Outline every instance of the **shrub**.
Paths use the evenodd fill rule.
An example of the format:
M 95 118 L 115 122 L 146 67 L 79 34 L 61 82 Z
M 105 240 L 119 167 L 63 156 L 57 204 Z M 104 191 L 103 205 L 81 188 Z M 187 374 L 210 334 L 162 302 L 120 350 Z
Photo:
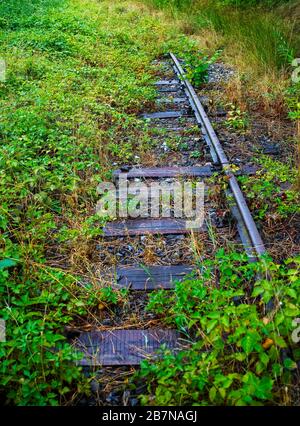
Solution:
M 176 353 L 164 350 L 163 357 L 156 362 L 143 361 L 140 372 L 137 373 L 136 380 L 147 381 L 147 391 L 141 398 L 142 404 L 160 405 L 261 405 L 282 403 L 283 399 L 290 402 L 293 394 L 293 380 L 300 354 L 298 348 L 292 340 L 293 321 L 299 314 L 300 258 L 289 259 L 282 265 L 274 264 L 271 259 L 266 258 L 259 262 L 249 264 L 245 256 L 237 253 L 226 254 L 223 249 L 217 253 L 215 260 L 204 261 L 201 265 L 201 277 L 192 277 L 176 283 L 174 291 L 169 292 L 161 290 L 151 295 L 148 309 L 158 314 L 167 325 L 177 326 L 189 343 L 189 347 Z M 272 306 L 272 310 L 265 312 L 265 305 Z

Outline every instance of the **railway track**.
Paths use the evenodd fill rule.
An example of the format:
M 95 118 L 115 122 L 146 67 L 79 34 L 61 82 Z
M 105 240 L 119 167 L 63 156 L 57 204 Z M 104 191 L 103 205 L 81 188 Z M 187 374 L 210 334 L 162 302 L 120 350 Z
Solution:
M 228 160 L 216 135 L 196 92 L 186 78 L 181 62 L 171 53 L 170 58 L 159 64 L 163 69 L 161 79 L 156 84 L 158 95 L 157 104 L 162 109 L 145 113 L 143 117 L 156 131 L 163 129 L 167 135 L 183 136 L 187 144 L 184 156 L 171 159 L 163 146 L 164 136 L 160 137 L 157 149 L 166 151 L 156 166 L 147 167 L 137 166 L 126 166 L 114 171 L 113 176 L 116 181 L 125 174 L 128 181 L 139 182 L 172 181 L 172 179 L 191 179 L 195 181 L 203 179 L 210 179 L 210 183 L 218 175 L 226 176 L 228 184 L 225 194 L 230 212 L 230 225 L 233 230 L 235 242 L 239 243 L 247 253 L 250 261 L 255 260 L 266 251 L 264 245 L 235 176 L 235 168 Z M 186 340 L 175 330 L 151 326 L 156 321 L 148 321 L 145 326 L 139 328 L 120 325 L 106 328 L 101 327 L 89 332 L 82 332 L 74 341 L 74 347 L 84 355 L 79 364 L 90 367 L 138 366 L 143 359 L 154 356 L 158 348 L 163 344 L 172 349 L 179 348 Z M 203 240 L 207 238 L 212 227 L 222 234 L 227 225 L 220 221 L 208 202 L 208 211 L 204 223 L 191 229 L 187 225 L 187 220 L 183 218 L 169 217 L 140 217 L 113 221 L 106 224 L 103 239 L 108 243 L 119 240 L 125 244 L 126 238 L 167 237 L 176 248 L 179 236 L 200 235 Z M 172 262 L 162 260 L 157 264 L 140 265 L 139 256 L 134 253 L 129 260 L 121 257 L 120 262 L 112 271 L 110 276 L 117 287 L 128 289 L 136 294 L 146 293 L 159 288 L 170 289 L 174 287 L 174 282 L 181 280 L 196 268 L 193 264 L 176 259 Z M 192 146 L 196 145 L 200 151 L 200 159 L 186 158 Z M 252 173 L 251 167 L 242 167 L 238 173 Z M 200 138 L 191 137 L 196 127 L 200 132 Z M 210 156 L 211 162 L 205 161 Z M 131 260 L 136 257 L 136 263 Z

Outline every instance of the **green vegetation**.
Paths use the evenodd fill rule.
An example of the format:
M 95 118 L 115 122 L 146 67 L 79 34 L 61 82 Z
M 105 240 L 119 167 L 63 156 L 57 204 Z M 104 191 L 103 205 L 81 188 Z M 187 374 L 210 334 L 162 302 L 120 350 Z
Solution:
M 201 262 L 201 278 L 190 278 L 176 284 L 174 291 L 161 290 L 151 294 L 148 309 L 161 317 L 162 321 L 179 329 L 191 343 L 189 348 L 174 354 L 166 351 L 160 361 L 156 363 L 144 361 L 136 379 L 146 379 L 148 384 L 147 392 L 142 397 L 142 404 L 159 405 L 243 405 L 291 404 L 295 388 L 293 380 L 300 354 L 299 349 L 292 339 L 293 319 L 299 315 L 300 258 L 290 259 L 281 265 L 277 265 L 267 258 L 258 263 L 249 264 L 245 256 L 234 252 L 226 253 L 220 249 L 215 259 Z M 266 313 L 263 306 L 273 307 Z
M 198 86 L 205 81 L 210 54 L 215 60 L 215 53 L 222 49 L 222 59 L 235 67 L 237 74 L 229 86 L 227 96 L 230 103 L 229 117 L 225 124 L 230 128 L 242 132 L 248 128 L 249 122 L 249 115 L 247 109 L 251 110 L 255 102 L 264 112 L 268 111 L 277 115 L 287 115 L 291 119 L 298 123 L 293 144 L 295 148 L 295 155 L 291 164 L 294 170 L 298 169 L 298 175 L 296 179 L 296 189 L 291 195 L 288 191 L 287 197 L 297 195 L 300 185 L 300 127 L 299 123 L 300 99 L 300 88 L 299 83 L 291 81 L 293 70 L 298 77 L 297 65 L 292 66 L 295 56 L 299 56 L 300 12 L 299 4 L 293 1 L 283 0 L 198 0 L 194 1 L 186 0 L 146 0 L 147 4 L 165 11 L 173 20 L 177 20 L 183 31 L 200 41 L 206 49 L 200 56 L 194 55 L 187 68 L 190 79 Z M 262 200 L 269 190 L 269 195 L 279 192 L 278 188 L 271 190 L 268 177 L 260 183 L 255 181 L 256 190 L 250 191 L 250 197 L 255 194 Z M 294 173 L 292 183 L 295 183 Z M 290 204 L 294 203 L 290 198 Z M 258 195 L 259 190 L 263 191 Z
M 261 75 L 268 72 L 285 68 L 289 60 L 294 57 L 294 47 L 290 40 L 291 36 L 290 30 L 279 17 L 263 7 L 284 3 L 279 1 L 251 1 L 221 0 L 217 1 L 209 0 L 174 0 L 170 1 L 162 0 L 146 0 L 146 3 L 165 10 L 173 17 L 181 20 L 183 30 L 190 34 L 203 35 L 203 44 L 214 45 L 218 48 L 224 46 L 226 51 L 232 60 L 236 59 L 237 63 L 250 69 L 254 67 L 256 72 Z M 215 31 L 218 37 L 213 36 Z M 253 7 L 254 5 L 262 7 Z
M 257 161 L 262 167 L 262 171 L 253 176 L 246 176 L 238 177 L 250 203 L 251 210 L 256 218 L 262 220 L 267 219 L 272 222 L 279 221 L 300 213 L 300 194 L 296 185 L 297 179 L 297 170 L 288 164 L 283 164 L 282 162 L 273 160 L 266 156 L 261 158 Z
M 186 74 L 187 77 L 195 87 L 200 87 L 203 82 L 204 84 L 207 80 L 209 66 L 217 60 L 221 53 L 218 49 L 211 57 L 201 54 L 197 52 L 189 55 L 186 54 L 184 55 Z
M 246 130 L 249 124 L 249 120 L 248 119 L 247 114 L 245 111 L 241 111 L 240 108 L 235 105 L 231 103 L 227 106 L 229 107 L 228 116 L 227 121 L 226 119 L 225 125 L 229 128 L 236 130 Z
M 176 21 L 149 12 L 142 2 L 82 0 L 8 0 L 0 3 L 0 59 L 5 59 L 7 66 L 7 80 L 0 83 L 0 281 L 0 318 L 5 320 L 7 341 L 0 343 L 0 403 L 22 405 L 59 405 L 75 403 L 80 394 L 89 392 L 88 382 L 74 362 L 78 359 L 66 339 L 66 325 L 95 324 L 99 312 L 109 307 L 112 311 L 127 300 L 127 291 L 117 291 L 100 283 L 98 272 L 91 267 L 93 254 L 104 223 L 95 213 L 97 183 L 111 177 L 112 163 L 132 162 L 135 156 L 142 157 L 154 143 L 145 123 L 136 117 L 155 99 L 155 69 L 150 62 L 171 49 L 187 60 L 187 71 L 194 84 L 199 86 L 206 81 L 208 66 L 217 59 L 221 49 L 226 59 L 235 57 L 241 73 L 252 68 L 257 75 L 272 74 L 286 82 L 286 71 L 293 56 L 293 43 L 284 22 L 268 10 L 251 8 L 245 14 L 242 1 L 174 1 L 150 0 L 145 3 L 169 10 Z M 291 340 L 292 319 L 299 316 L 299 258 L 289 259 L 278 265 L 268 259 L 250 265 L 242 254 L 220 251 L 214 260 L 198 262 L 204 272 L 201 278 L 190 278 L 176 285 L 175 291 L 152 293 L 148 307 L 168 325 L 177 326 L 186 336 L 192 347 L 176 355 L 167 354 L 161 363 L 144 363 L 138 377 L 148 384 L 148 392 L 141 402 L 155 404 L 204 404 L 251 405 L 263 403 L 288 403 L 292 400 L 294 363 L 300 357 Z M 265 159 L 262 163 L 266 169 L 261 175 L 240 178 L 257 217 L 263 219 L 277 215 L 281 220 L 299 212 L 296 184 L 297 177 L 292 167 Z M 291 118 L 299 121 L 299 85 L 295 83 L 286 90 L 285 97 Z M 240 131 L 247 129 L 248 116 L 243 109 L 232 106 L 227 126 Z M 175 150 L 189 147 L 184 140 L 166 139 L 168 146 Z M 247 6 L 277 4 L 278 2 L 249 1 Z M 291 187 L 282 193 L 279 185 L 290 181 Z M 264 305 L 270 302 L 274 308 L 267 315 L 264 311 Z M 269 91 L 271 78 L 263 95 L 272 97 Z M 200 151 L 193 150 L 190 157 L 201 157 Z M 183 135 L 193 134 L 198 128 L 190 128 Z
M 104 224 L 94 215 L 97 183 L 109 175 L 112 161 L 128 159 L 132 152 L 142 153 L 149 141 L 144 124 L 135 117 L 153 97 L 151 60 L 171 46 L 167 36 L 174 39 L 175 50 L 186 44 L 185 39 L 174 34 L 176 29 L 144 12 L 140 7 L 130 3 L 89 0 L 38 0 L 26 1 L 8 0 L 0 4 L 1 47 L 0 56 L 7 62 L 7 81 L 0 83 L 1 107 L 0 130 L 1 143 L 0 150 L 0 291 L 2 295 L 0 317 L 6 320 L 7 343 L 0 343 L 1 367 L 1 397 L 3 402 L 25 405 L 65 404 L 86 388 L 78 368 L 73 364 L 74 356 L 64 337 L 64 325 L 75 324 L 81 318 L 94 318 L 93 311 L 100 303 L 115 304 L 119 296 L 110 290 L 96 291 L 93 286 L 83 286 L 81 282 L 98 282 L 89 265 L 91 249 Z
M 147 379 L 147 390 L 141 399 L 142 404 L 159 405 L 293 405 L 297 378 L 297 364 L 300 354 L 292 335 L 295 325 L 293 321 L 299 314 L 300 258 L 281 259 L 280 265 L 267 257 L 256 263 L 249 264 L 242 254 L 220 250 L 214 259 L 199 262 L 201 278 L 191 277 L 175 285 L 175 290 L 170 292 L 162 290 L 151 294 L 148 309 L 160 317 L 162 322 L 171 327 L 175 326 L 186 336 L 187 347 L 175 355 L 164 350 L 162 359 L 157 363 L 144 362 L 135 380 Z M 190 78 L 197 87 L 205 82 L 208 58 L 221 48 L 223 59 L 235 67 L 237 74 L 225 90 L 229 102 L 229 111 L 224 125 L 239 132 L 248 130 L 251 117 L 251 107 L 290 118 L 298 122 L 298 139 L 300 134 L 299 119 L 299 83 L 291 83 L 292 62 L 297 52 L 296 36 L 292 33 L 291 26 L 280 17 L 280 7 L 285 7 L 285 1 L 212 1 L 208 0 L 188 1 L 147 0 L 147 4 L 165 11 L 187 33 L 206 47 L 200 58 L 195 56 L 187 67 Z M 255 159 L 262 167 L 262 171 L 253 176 L 238 177 L 248 198 L 250 207 L 261 226 L 287 223 L 300 213 L 299 185 L 300 169 L 297 175 L 294 157 L 275 160 L 260 155 Z M 298 154 L 300 159 L 300 145 L 298 140 Z

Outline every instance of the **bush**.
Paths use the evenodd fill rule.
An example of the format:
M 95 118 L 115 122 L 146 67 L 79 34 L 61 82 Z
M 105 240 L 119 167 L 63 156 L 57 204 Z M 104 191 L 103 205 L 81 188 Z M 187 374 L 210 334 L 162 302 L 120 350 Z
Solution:
M 297 290 L 300 283 L 300 258 L 290 259 L 283 265 L 274 264 L 268 257 L 258 263 L 249 264 L 245 256 L 237 253 L 226 254 L 222 249 L 217 254 L 215 259 L 202 262 L 200 277 L 192 277 L 176 284 L 174 291 L 169 292 L 161 290 L 151 295 L 148 309 L 159 315 L 167 325 L 177 326 L 190 344 L 189 348 L 175 354 L 168 351 L 163 352 L 162 358 L 156 362 L 143 361 L 141 368 L 135 379 L 147 382 L 147 391 L 141 399 L 143 404 L 158 405 L 259 405 L 282 403 L 284 398 L 290 402 L 293 396 L 293 381 L 300 353 L 292 338 L 294 327 L 293 320 L 299 316 L 299 294 Z M 271 311 L 265 312 L 265 305 L 273 306 Z

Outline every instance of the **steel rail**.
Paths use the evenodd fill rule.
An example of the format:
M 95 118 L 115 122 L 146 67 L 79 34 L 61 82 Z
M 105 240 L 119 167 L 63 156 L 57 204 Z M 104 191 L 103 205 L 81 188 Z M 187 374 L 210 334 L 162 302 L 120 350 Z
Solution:
M 251 241 L 251 245 L 255 252 L 255 256 L 259 257 L 266 252 L 266 249 L 257 228 L 242 192 L 235 176 L 233 172 L 229 161 L 212 126 L 208 117 L 193 87 L 186 77 L 184 70 L 176 57 L 173 53 L 169 53 L 174 63 L 174 68 L 184 87 L 193 109 L 194 110 L 197 122 L 201 125 L 203 135 L 209 146 L 213 160 L 218 162 L 221 166 L 228 179 L 231 192 L 239 211 L 238 215 L 243 221 L 244 227 Z

